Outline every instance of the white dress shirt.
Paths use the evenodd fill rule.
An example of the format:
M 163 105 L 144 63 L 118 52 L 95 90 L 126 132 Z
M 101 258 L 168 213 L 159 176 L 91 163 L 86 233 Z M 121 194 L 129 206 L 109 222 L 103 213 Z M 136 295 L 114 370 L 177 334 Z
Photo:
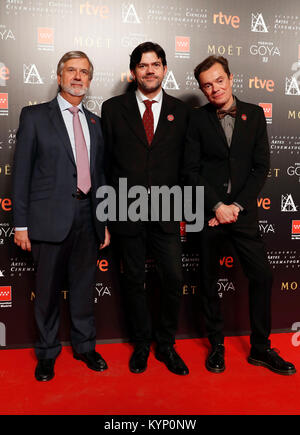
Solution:
M 67 129 L 72 148 L 75 161 L 76 163 L 76 154 L 74 134 L 73 125 L 73 115 L 68 109 L 73 106 L 58 93 L 57 99 L 64 121 Z M 90 158 L 90 137 L 89 130 L 86 118 L 83 109 L 82 102 L 77 106 L 79 109 L 79 113 L 78 111 L 80 122 L 82 127 L 85 140 L 87 148 L 89 160 Z
M 155 133 L 157 126 L 161 110 L 162 104 L 163 94 L 162 90 L 152 99 L 156 101 L 156 103 L 152 104 L 152 109 L 154 120 L 154 133 Z M 138 89 L 136 92 L 136 96 L 138 105 L 142 119 L 147 106 L 142 102 L 146 100 L 152 100 L 147 97 Z

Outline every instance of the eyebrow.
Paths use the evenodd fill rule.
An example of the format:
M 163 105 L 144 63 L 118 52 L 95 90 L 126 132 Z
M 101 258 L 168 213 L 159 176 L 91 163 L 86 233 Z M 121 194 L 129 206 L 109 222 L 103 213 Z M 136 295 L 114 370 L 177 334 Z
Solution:
M 215 79 L 214 80 L 203 83 L 202 87 L 203 86 L 207 85 L 215 81 L 217 81 L 224 78 L 224 77 L 225 76 L 221 75 L 219 76 Z
M 152 63 L 142 62 L 138 63 L 138 65 L 154 65 L 158 63 L 162 64 L 162 61 L 160 60 L 156 60 L 158 61 L 150 62 Z

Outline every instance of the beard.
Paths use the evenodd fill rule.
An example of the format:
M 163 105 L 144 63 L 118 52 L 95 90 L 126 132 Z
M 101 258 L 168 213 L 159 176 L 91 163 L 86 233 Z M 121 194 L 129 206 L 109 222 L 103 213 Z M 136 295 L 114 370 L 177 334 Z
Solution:
M 147 81 L 142 80 L 138 80 L 137 83 L 140 89 L 146 92 L 154 92 L 161 88 L 162 81 L 161 79 L 157 77 L 152 77 L 156 79 L 151 83 L 147 83 Z
M 83 96 L 87 93 L 88 89 L 88 87 L 83 86 L 80 88 L 73 88 L 72 86 L 68 86 L 61 82 L 60 86 L 63 91 L 73 96 Z M 77 82 L 71 82 L 71 85 L 74 84 L 83 85 L 81 84 L 83 83 L 75 81 Z

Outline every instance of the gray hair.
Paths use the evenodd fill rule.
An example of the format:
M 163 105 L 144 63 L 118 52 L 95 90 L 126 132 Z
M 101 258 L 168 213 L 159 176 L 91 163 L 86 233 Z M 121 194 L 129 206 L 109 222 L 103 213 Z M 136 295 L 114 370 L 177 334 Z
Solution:
M 88 57 L 84 52 L 80 51 L 71 51 L 66 53 L 65 53 L 60 60 L 57 67 L 57 75 L 61 76 L 61 75 L 64 65 L 68 60 L 73 59 L 81 58 L 85 58 L 88 60 L 89 64 L 89 79 L 92 81 L 94 68 L 92 63 Z

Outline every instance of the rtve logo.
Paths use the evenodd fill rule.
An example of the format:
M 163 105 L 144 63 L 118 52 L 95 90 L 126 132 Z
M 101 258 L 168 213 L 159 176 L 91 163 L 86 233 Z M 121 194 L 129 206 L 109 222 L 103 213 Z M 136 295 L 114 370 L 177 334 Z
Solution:
M 229 25 L 236 29 L 239 28 L 240 22 L 240 18 L 237 16 L 228 15 L 224 14 L 221 12 L 217 13 L 219 14 L 214 14 L 213 17 L 213 24 L 220 24 L 229 26 Z
M 11 211 L 12 209 L 12 204 L 11 199 L 7 198 L 0 198 L 0 211 L 2 210 L 6 212 Z
M 271 205 L 271 201 L 270 198 L 257 198 L 257 206 L 260 207 L 261 207 L 266 210 L 269 210 Z
M 257 89 L 265 89 L 269 92 L 273 92 L 275 84 L 273 80 L 259 79 L 259 78 L 255 76 L 254 78 L 250 78 L 249 81 L 249 87 L 250 89 L 253 87 Z
M 233 266 L 233 257 L 231 256 L 224 256 L 220 258 L 219 262 L 221 266 L 224 266 L 228 268 L 232 268 Z
M 87 0 L 84 4 L 80 4 L 80 14 L 84 14 L 92 16 L 98 16 L 102 19 L 107 19 L 109 14 L 109 7 L 106 5 L 96 5 L 90 4 Z
M 10 71 L 8 67 L 6 67 L 4 63 L 0 63 L 0 86 L 6 86 L 6 81 L 10 79 Z
M 105 272 L 108 271 L 108 267 L 109 265 L 108 260 L 104 259 L 99 260 L 101 259 L 97 260 L 97 267 L 101 272 Z

